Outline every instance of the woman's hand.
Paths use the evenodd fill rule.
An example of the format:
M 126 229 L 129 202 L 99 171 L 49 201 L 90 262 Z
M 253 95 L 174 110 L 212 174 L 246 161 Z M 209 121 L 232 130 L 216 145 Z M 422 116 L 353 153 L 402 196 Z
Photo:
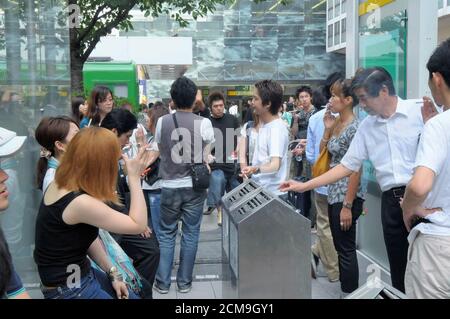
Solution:
M 153 233 L 151 229 L 147 226 L 147 228 L 145 232 L 140 235 L 143 238 L 151 238 L 151 236 Z
M 129 295 L 128 288 L 125 282 L 116 280 L 111 282 L 113 288 L 116 293 L 117 298 L 120 299 L 128 299 Z
M 349 231 L 352 225 L 352 214 L 351 210 L 345 207 L 343 207 L 340 214 L 340 224 L 341 230 L 345 232 Z
M 126 171 L 129 178 L 135 177 L 140 178 L 141 175 L 151 162 L 151 152 L 147 151 L 148 145 L 145 145 L 140 148 L 138 153 L 136 157 L 130 160 L 127 155 L 123 154 L 122 157 L 125 163 Z
M 331 111 L 329 110 L 327 110 L 325 114 L 323 119 L 325 128 L 327 130 L 332 130 L 335 125 L 336 121 L 336 117 L 332 115 Z

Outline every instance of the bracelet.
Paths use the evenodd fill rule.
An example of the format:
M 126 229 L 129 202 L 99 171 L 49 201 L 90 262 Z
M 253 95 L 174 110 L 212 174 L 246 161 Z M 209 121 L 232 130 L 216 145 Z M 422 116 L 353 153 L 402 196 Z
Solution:
M 123 282 L 123 278 L 122 274 L 118 271 L 116 267 L 112 266 L 108 272 L 108 276 L 111 282 L 117 282 L 115 281 Z
M 330 141 L 330 139 L 326 139 L 322 138 L 322 141 L 326 143 Z

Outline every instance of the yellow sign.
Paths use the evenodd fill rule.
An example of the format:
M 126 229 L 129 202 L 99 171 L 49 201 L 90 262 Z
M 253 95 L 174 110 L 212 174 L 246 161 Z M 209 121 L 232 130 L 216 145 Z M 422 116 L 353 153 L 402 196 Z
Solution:
M 242 91 L 232 90 L 228 90 L 227 92 L 227 96 L 251 96 L 254 94 L 250 91 Z
M 396 0 L 369 0 L 364 2 L 359 5 L 359 16 L 362 16 L 375 10 L 382 7 L 395 1 Z

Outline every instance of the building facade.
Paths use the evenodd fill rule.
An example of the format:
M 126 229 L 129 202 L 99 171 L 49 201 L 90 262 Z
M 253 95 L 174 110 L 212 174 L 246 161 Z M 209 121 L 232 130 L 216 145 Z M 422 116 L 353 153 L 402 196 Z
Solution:
M 186 75 L 193 79 L 201 86 L 246 86 L 262 79 L 274 79 L 284 84 L 292 90 L 301 83 L 315 84 L 324 79 L 332 72 L 344 70 L 345 62 L 344 55 L 326 52 L 326 2 L 319 0 L 296 0 L 285 6 L 281 5 L 279 1 L 267 1 L 257 4 L 250 0 L 237 0 L 226 6 L 218 6 L 215 12 L 197 20 L 186 17 L 190 23 L 187 28 L 180 28 L 177 22 L 165 15 L 158 18 L 145 17 L 138 12 L 134 15 L 133 24 L 134 30 L 129 32 L 119 32 L 119 36 L 140 36 L 191 37 L 193 44 L 193 63 L 187 70 Z M 153 77 L 150 71 L 150 81 L 149 90 L 158 90 L 156 83 L 161 80 L 166 80 L 163 85 L 165 91 L 170 80 Z

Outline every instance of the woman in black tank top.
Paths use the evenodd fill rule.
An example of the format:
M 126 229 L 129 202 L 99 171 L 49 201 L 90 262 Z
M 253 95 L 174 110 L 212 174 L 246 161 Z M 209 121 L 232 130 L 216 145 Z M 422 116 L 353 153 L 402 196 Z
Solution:
M 94 127 L 83 130 L 75 136 L 69 145 L 56 172 L 55 181 L 48 187 L 41 204 L 36 223 L 36 244 L 34 256 L 42 284 L 42 289 L 45 298 L 69 299 L 76 298 L 88 299 L 95 298 L 106 299 L 116 297 L 121 298 L 136 297 L 129 293 L 118 272 L 112 265 L 97 237 L 99 228 L 119 234 L 140 234 L 146 230 L 147 222 L 146 206 L 140 185 L 140 175 L 147 165 L 149 155 L 143 146 L 134 160 L 124 157 L 128 173 L 131 198 L 131 205 L 129 215 L 125 215 L 109 207 L 106 203 L 119 203 L 115 190 L 117 181 L 118 161 L 121 156 L 121 151 L 116 136 L 111 132 L 102 128 Z M 88 256 L 98 264 L 110 277 L 99 271 L 91 268 Z

